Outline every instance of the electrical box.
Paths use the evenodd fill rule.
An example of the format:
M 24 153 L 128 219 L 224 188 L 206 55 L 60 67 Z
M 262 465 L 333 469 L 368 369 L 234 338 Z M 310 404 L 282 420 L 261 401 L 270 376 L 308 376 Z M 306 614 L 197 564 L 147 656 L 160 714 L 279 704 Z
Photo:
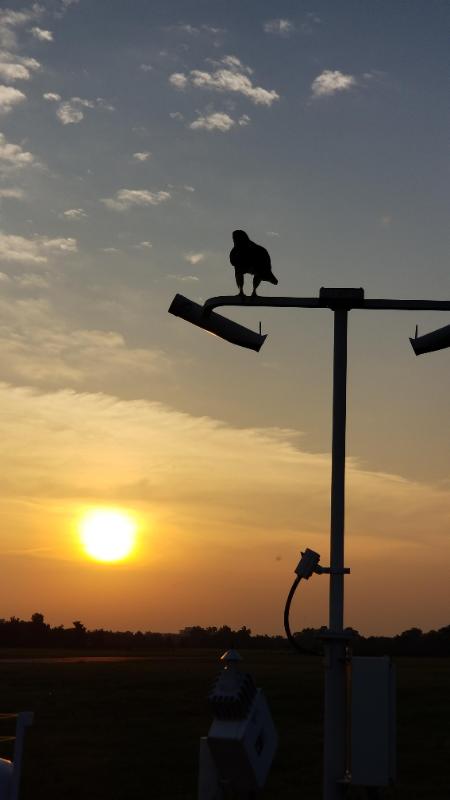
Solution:
M 396 745 L 395 681 L 394 667 L 389 657 L 352 657 L 351 665 L 351 784 L 366 786 L 387 786 L 395 779 Z

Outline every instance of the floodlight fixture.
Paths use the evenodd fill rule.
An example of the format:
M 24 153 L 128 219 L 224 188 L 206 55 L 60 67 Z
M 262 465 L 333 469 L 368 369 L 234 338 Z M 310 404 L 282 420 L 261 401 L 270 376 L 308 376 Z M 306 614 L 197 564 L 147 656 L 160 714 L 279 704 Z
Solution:
M 411 344 L 416 355 L 418 355 L 443 349 L 450 347 L 450 324 L 429 333 L 418 337 L 417 334 L 417 326 L 415 338 L 410 338 Z
M 180 294 L 176 294 L 169 308 L 169 312 L 233 344 L 259 352 L 267 336 L 249 329 L 190 300 Z

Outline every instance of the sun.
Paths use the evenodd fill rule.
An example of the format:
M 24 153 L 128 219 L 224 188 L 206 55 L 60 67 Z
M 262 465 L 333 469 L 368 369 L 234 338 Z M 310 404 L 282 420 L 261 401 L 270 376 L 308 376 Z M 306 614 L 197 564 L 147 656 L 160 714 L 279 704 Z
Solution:
M 121 561 L 129 557 L 134 548 L 136 532 L 136 524 L 130 515 L 125 512 L 109 509 L 96 509 L 86 513 L 80 521 L 80 535 L 83 548 L 86 554 L 94 560 L 104 562 L 116 562 Z

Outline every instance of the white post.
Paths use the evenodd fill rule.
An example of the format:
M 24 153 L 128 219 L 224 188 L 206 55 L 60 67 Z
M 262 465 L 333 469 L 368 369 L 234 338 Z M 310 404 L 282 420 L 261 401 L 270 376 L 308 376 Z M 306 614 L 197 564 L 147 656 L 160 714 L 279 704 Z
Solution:
M 347 723 L 346 716 L 346 638 L 343 632 L 344 614 L 344 524 L 345 498 L 345 451 L 347 352 L 347 326 L 348 308 L 335 308 L 334 313 L 333 406 L 332 461 L 331 503 L 330 580 L 329 607 L 329 629 L 325 636 L 325 708 L 324 731 L 324 775 L 323 800 L 340 800 L 345 793 Z

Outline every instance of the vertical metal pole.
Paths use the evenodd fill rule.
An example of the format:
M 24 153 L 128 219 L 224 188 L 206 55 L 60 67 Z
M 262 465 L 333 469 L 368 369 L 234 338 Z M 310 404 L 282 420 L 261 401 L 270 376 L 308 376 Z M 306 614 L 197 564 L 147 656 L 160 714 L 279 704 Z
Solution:
M 333 406 L 332 457 L 330 561 L 329 628 L 325 638 L 324 779 L 323 800 L 338 800 L 344 797 L 346 788 L 344 782 L 346 767 L 346 672 L 345 667 L 346 641 L 343 633 L 344 615 L 344 522 L 345 500 L 345 452 L 347 353 L 347 331 L 348 309 L 338 307 L 334 312 Z

